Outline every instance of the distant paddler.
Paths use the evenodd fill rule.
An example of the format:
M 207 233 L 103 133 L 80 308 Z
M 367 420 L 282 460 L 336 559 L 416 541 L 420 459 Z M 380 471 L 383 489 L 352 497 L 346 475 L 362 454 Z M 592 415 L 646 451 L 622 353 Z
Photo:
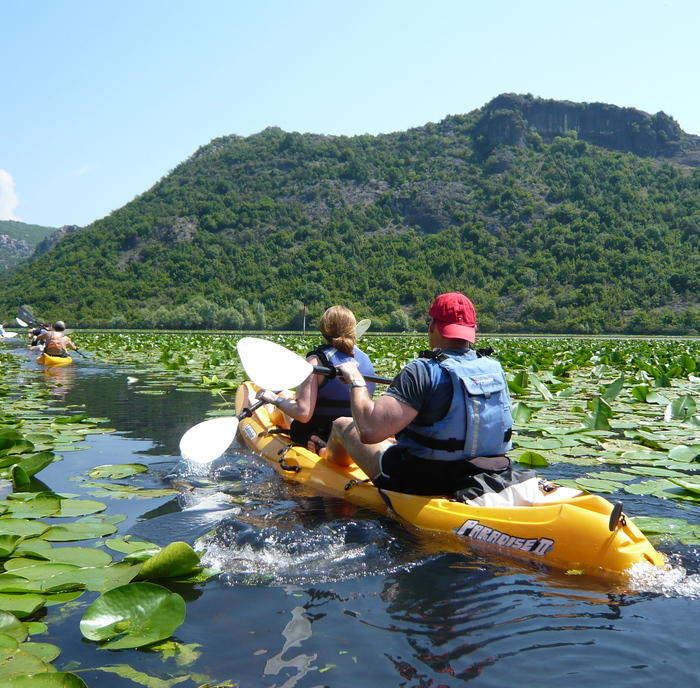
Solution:
M 59 320 L 53 324 L 53 329 L 40 334 L 37 338 L 39 343 L 44 342 L 44 353 L 53 357 L 69 357 L 68 350 L 77 351 L 77 347 L 70 338 L 65 333 L 66 326 L 64 322 Z

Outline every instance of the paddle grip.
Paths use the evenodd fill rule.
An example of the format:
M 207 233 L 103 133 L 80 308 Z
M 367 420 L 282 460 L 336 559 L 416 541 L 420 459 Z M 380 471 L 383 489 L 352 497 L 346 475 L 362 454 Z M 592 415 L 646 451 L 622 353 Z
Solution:
M 265 403 L 263 400 L 259 400 L 247 408 L 245 408 L 236 416 L 238 420 L 242 420 L 251 416 L 253 412 L 260 407 Z
M 313 373 L 322 374 L 332 378 L 338 376 L 338 372 L 335 367 L 317 366 L 313 366 Z M 363 374 L 363 377 L 366 381 L 379 384 L 390 384 L 393 380 L 390 378 L 366 375 Z

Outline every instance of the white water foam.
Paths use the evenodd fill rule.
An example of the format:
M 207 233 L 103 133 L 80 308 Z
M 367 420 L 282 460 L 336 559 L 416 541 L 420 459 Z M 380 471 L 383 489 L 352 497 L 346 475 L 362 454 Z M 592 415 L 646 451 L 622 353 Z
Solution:
M 687 570 L 680 564 L 680 558 L 672 555 L 664 568 L 654 566 L 648 563 L 637 563 L 629 570 L 629 584 L 632 589 L 639 592 L 651 592 L 663 595 L 667 597 L 677 597 L 700 598 L 700 574 L 688 574 Z

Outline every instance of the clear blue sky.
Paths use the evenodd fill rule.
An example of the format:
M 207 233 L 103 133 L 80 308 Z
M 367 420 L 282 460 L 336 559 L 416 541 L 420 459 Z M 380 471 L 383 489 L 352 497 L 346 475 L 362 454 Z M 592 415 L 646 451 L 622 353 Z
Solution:
M 149 0 L 0 0 L 0 54 L 4 95 L 0 103 L 0 218 L 52 226 L 89 224 L 134 199 L 212 138 L 230 134 L 249 135 L 272 125 L 290 131 L 336 134 L 385 133 L 439 121 L 448 115 L 471 112 L 502 92 L 530 93 L 545 98 L 608 103 L 672 115 L 687 133 L 700 134 L 700 99 L 698 95 L 700 4 L 697 0 L 591 0 L 576 3 L 545 0 Z

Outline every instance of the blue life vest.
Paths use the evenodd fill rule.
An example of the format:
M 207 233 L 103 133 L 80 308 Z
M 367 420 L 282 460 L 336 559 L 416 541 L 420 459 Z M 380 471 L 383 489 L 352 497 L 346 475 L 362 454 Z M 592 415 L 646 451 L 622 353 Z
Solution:
M 453 389 L 452 400 L 448 411 L 443 418 L 428 427 L 411 423 L 398 436 L 398 443 L 414 456 L 431 460 L 454 461 L 483 456 L 504 455 L 511 447 L 512 417 L 507 382 L 500 363 L 488 357 L 478 357 L 475 351 L 471 350 L 460 356 L 441 355 L 440 359 L 421 359 L 430 372 L 432 389 L 436 388 L 445 372 L 449 375 Z
M 349 386 L 337 378 L 327 378 L 319 385 L 316 405 L 313 416 L 318 417 L 330 417 L 334 418 L 351 415 Z M 355 346 L 353 355 L 344 354 L 331 346 L 325 345 L 310 353 L 318 356 L 322 365 L 338 366 L 342 363 L 356 359 L 360 372 L 364 375 L 375 375 L 375 370 L 367 354 Z M 367 387 L 371 397 L 374 393 L 375 383 L 367 383 Z

